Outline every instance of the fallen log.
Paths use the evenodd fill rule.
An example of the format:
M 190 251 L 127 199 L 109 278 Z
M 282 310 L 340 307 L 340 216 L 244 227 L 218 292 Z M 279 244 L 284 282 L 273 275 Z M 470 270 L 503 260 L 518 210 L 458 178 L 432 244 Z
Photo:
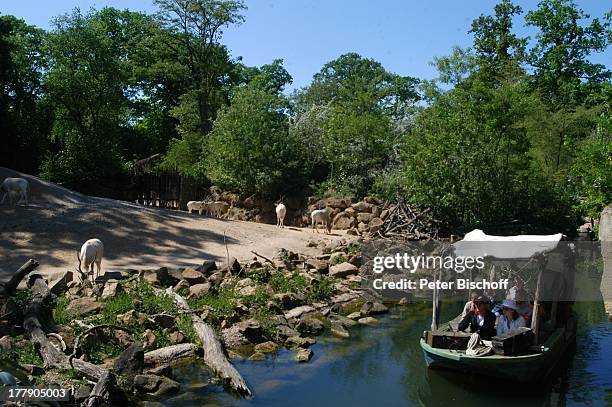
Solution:
M 39 264 L 35 259 L 30 259 L 19 268 L 15 273 L 9 280 L 8 282 L 2 283 L 0 281 L 0 298 L 6 298 L 10 296 L 15 290 L 24 277 L 39 266 Z
M 192 343 L 185 343 L 181 344 L 173 345 L 146 352 L 144 355 L 144 361 L 145 365 L 155 365 L 170 364 L 178 359 L 189 357 L 194 357 L 197 349 L 196 345 Z
M 192 323 L 195 331 L 202 343 L 203 353 L 203 362 L 229 386 L 233 391 L 242 396 L 251 396 L 252 394 L 245 381 L 240 374 L 227 358 L 221 343 L 214 330 L 197 315 L 192 314 Z M 190 311 L 190 307 L 185 299 L 170 288 L 162 292 L 172 298 L 179 309 L 186 312 Z
M 110 397 L 110 393 L 115 386 L 115 375 L 109 371 L 105 371 L 92 390 L 87 400 L 86 407 L 94 407 L 99 405 L 106 404 L 106 403 Z
M 32 293 L 32 298 L 25 311 L 24 329 L 31 339 L 32 342 L 43 358 L 43 366 L 45 369 L 52 368 L 57 368 L 66 370 L 73 369 L 91 380 L 99 380 L 108 370 L 100 367 L 94 364 L 77 359 L 72 360 L 65 354 L 57 349 L 49 340 L 41 325 L 39 318 L 47 311 L 46 306 L 54 297 L 43 278 L 38 274 L 29 282 Z

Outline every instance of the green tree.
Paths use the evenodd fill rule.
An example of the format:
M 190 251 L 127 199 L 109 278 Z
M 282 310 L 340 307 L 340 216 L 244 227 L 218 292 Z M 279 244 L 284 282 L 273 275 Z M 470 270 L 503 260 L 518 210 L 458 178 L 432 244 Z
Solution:
M 473 21 L 470 31 L 474 36 L 474 42 L 473 47 L 479 68 L 479 79 L 492 86 L 497 86 L 504 78 L 512 78 L 521 72 L 520 64 L 524 59 L 526 40 L 517 37 L 512 31 L 513 25 L 512 21 L 513 17 L 522 13 L 521 7 L 513 4 L 510 0 L 503 0 L 494 7 L 495 15 L 491 16 L 482 15 Z
M 214 184 L 246 194 L 259 193 L 275 198 L 282 193 L 298 192 L 305 184 L 309 163 L 302 160 L 302 144 L 288 132 L 288 119 L 285 113 L 289 103 L 255 78 L 250 84 L 236 89 L 231 106 L 221 109 L 206 144 L 206 155 L 202 161 L 207 176 Z
M 36 173 L 47 148 L 46 134 L 51 121 L 50 115 L 41 99 L 43 94 L 44 60 L 41 54 L 44 32 L 12 16 L 0 16 L 0 133 L 4 135 L 0 148 L 0 155 L 3 160 L 3 165 L 30 173 Z
M 404 77 L 387 72 L 379 62 L 362 57 L 355 53 L 349 53 L 329 62 L 314 76 L 312 84 L 307 88 L 297 93 L 294 98 L 295 124 L 295 134 L 309 140 L 309 145 L 316 145 L 322 157 L 315 160 L 319 172 L 326 168 L 326 179 L 320 186 L 319 192 L 363 196 L 370 191 L 377 174 L 381 172 L 389 161 L 398 136 L 393 122 L 403 120 L 419 98 L 416 88 L 418 81 L 410 77 Z
M 43 174 L 52 180 L 74 181 L 114 175 L 124 170 L 125 160 L 124 142 L 132 136 L 130 121 L 131 104 L 130 91 L 134 76 L 129 56 L 131 33 L 130 24 L 141 17 L 141 13 L 105 8 L 97 12 L 92 10 L 84 16 L 77 8 L 70 14 L 63 15 L 55 19 L 53 31 L 49 33 L 45 46 L 48 69 L 45 85 L 47 102 L 52 106 L 54 117 L 51 139 L 56 144 L 56 150 L 49 155 L 43 165 Z
M 171 142 L 170 150 L 165 159 L 164 168 L 177 168 L 180 172 L 199 176 L 197 161 L 191 161 L 196 157 L 201 157 L 201 149 L 187 156 L 181 153 L 192 149 L 196 145 L 202 146 L 205 134 L 210 131 L 218 109 L 228 102 L 234 63 L 230 58 L 228 50 L 220 42 L 225 27 L 241 23 L 244 19 L 241 13 L 246 8 L 241 0 L 156 0 L 155 4 L 160 8 L 159 18 L 162 29 L 156 39 L 164 50 L 166 61 L 165 66 L 175 75 L 179 76 L 185 85 L 175 104 L 170 110 L 170 114 L 178 124 L 177 128 L 179 137 Z
M 536 36 L 536 43 L 529 55 L 529 61 L 534 69 L 533 81 L 535 87 L 553 110 L 584 103 L 593 92 L 598 92 L 602 84 L 610 79 L 611 72 L 603 65 L 591 62 L 587 59 L 591 53 L 604 51 L 610 42 L 612 35 L 610 28 L 610 13 L 603 22 L 596 18 L 591 20 L 588 25 L 581 25 L 580 21 L 591 17 L 580 9 L 570 0 L 543 0 L 538 5 L 538 9 L 526 14 L 526 25 L 535 27 L 539 30 Z

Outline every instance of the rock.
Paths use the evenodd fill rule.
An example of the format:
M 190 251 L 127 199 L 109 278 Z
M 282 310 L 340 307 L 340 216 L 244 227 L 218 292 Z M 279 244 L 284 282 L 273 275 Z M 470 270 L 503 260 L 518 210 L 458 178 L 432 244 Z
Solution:
M 190 285 L 194 285 L 204 283 L 206 282 L 206 278 L 203 273 L 192 268 L 188 268 L 182 271 L 182 278 L 187 281 Z
M 349 229 L 355 226 L 356 222 L 355 218 L 345 211 L 341 212 L 334 217 L 332 223 L 334 228 L 340 230 L 344 230 Z
M 308 337 L 293 336 L 287 338 L 284 344 L 287 349 L 294 350 L 302 348 L 306 348 L 316 343 L 316 339 Z
M 265 361 L 266 359 L 266 357 L 264 353 L 255 351 L 256 352 L 251 355 L 248 359 L 248 360 L 253 361 Z
M 153 284 L 160 285 L 166 285 L 171 283 L 171 280 L 175 280 L 169 276 L 168 267 L 162 267 L 155 270 L 145 270 L 143 276 L 145 280 Z M 173 281 L 172 284 L 175 284 L 179 281 Z
M 255 259 L 250 261 L 247 263 L 247 268 L 252 269 L 258 269 L 263 267 L 263 265 L 259 260 Z
M 226 329 L 222 330 L 222 335 L 224 342 L 228 347 L 233 348 L 250 343 L 258 343 L 262 342 L 263 334 L 263 330 L 260 324 L 256 321 L 252 319 L 239 322 Z
M 294 359 L 299 363 L 303 363 L 307 362 L 312 358 L 313 354 L 312 350 L 308 349 L 302 349 L 298 351 L 297 351 L 295 356 Z
M 78 405 L 82 405 L 82 401 L 83 402 L 90 397 L 89 396 L 94 386 L 86 384 L 82 384 L 77 387 L 73 394 L 73 396 Z
M 187 339 L 183 333 L 179 331 L 174 331 L 176 332 L 172 332 L 169 336 L 170 342 L 174 345 L 186 342 L 188 340 Z
M 160 327 L 169 329 L 174 328 L 175 322 L 175 316 L 168 314 L 154 314 L 150 319 L 153 324 Z
M 269 353 L 277 351 L 279 347 L 277 343 L 270 341 L 268 341 L 255 345 L 254 350 L 257 354 L 257 352 L 264 353 Z
M 254 286 L 247 286 L 238 290 L 238 294 L 241 296 L 252 296 L 256 294 L 257 292 L 257 288 Z
M 294 337 L 299 337 L 299 332 L 298 332 L 294 329 L 286 325 L 279 325 L 277 328 L 276 337 L 278 340 L 283 341 L 287 340 L 287 338 Z
M 375 233 L 380 229 L 384 222 L 380 217 L 375 217 L 370 220 L 369 225 L 368 223 L 370 233 Z
M 117 374 L 133 378 L 133 377 L 142 373 L 144 366 L 144 351 L 142 345 L 139 343 L 132 343 L 128 348 L 123 351 L 113 364 L 113 368 Z
M 146 329 L 143 335 L 144 343 L 144 347 L 148 350 L 156 349 L 157 339 L 154 333 L 150 329 Z
M 373 206 L 372 208 L 372 212 L 373 218 L 378 217 L 379 217 L 382 211 L 382 209 L 378 206 Z
M 115 340 L 120 344 L 124 346 L 127 346 L 133 343 L 133 339 L 127 332 L 120 330 L 115 330 L 114 335 Z M 67 346 L 72 346 L 70 345 L 69 345 L 65 335 L 63 337 L 65 341 Z
M 136 375 L 134 379 L 134 386 L 139 392 L 151 394 L 157 397 L 168 394 L 176 393 L 180 388 L 180 384 L 166 377 L 149 374 Z
M 386 306 L 379 302 L 373 302 L 369 301 L 365 303 L 362 306 L 360 311 L 362 315 L 376 315 L 386 313 L 390 310 L 386 307 Z
M 335 315 L 330 315 L 330 319 L 333 325 L 334 320 L 335 321 L 341 324 L 346 327 L 357 325 L 357 322 L 353 319 L 337 314 L 333 314 Z
M 376 319 L 372 317 L 365 317 L 358 319 L 357 323 L 364 325 L 375 325 L 379 324 L 379 321 Z
M 87 315 L 94 313 L 98 313 L 102 308 L 102 304 L 98 302 L 93 298 L 89 297 L 83 297 L 81 298 L 76 298 L 70 302 L 66 309 L 66 313 L 75 317 L 79 317 Z
M 332 321 L 330 328 L 332 334 L 338 337 L 343 338 L 348 338 L 350 337 L 350 333 L 345 328 L 341 322 L 337 321 Z
M 359 212 L 357 215 L 357 221 L 360 222 L 369 223 L 372 218 L 374 218 L 374 216 L 372 213 L 366 212 Z
M 189 289 L 189 297 L 197 298 L 207 294 L 210 290 L 211 286 L 211 284 L 207 282 L 208 283 L 203 283 L 192 285 Z
M 319 243 L 319 241 L 314 239 L 309 239 L 305 242 L 305 246 L 308 247 L 317 247 Z
M 408 304 L 408 299 L 407 297 L 403 297 L 399 300 L 398 305 L 403 306 Z
M 10 351 L 14 346 L 15 344 L 15 340 L 10 336 L 6 335 L 1 338 L 0 339 L 0 349 L 4 352 Z
M 363 234 L 369 231 L 369 227 L 366 223 L 360 222 L 357 226 L 357 228 L 360 234 Z
M 120 281 L 114 280 L 109 280 L 104 284 L 104 288 L 102 292 L 101 297 L 103 299 L 110 298 L 115 296 L 123 291 L 122 287 L 119 282 Z
M 318 319 L 311 317 L 306 317 L 301 319 L 296 326 L 296 330 L 303 335 L 312 335 L 316 336 L 322 333 L 324 329 L 324 323 Z
M 304 295 L 297 293 L 280 293 L 274 295 L 274 299 L 279 302 L 280 307 L 285 310 L 294 308 L 304 304 L 305 300 Z
M 304 314 L 309 312 L 313 312 L 316 310 L 312 307 L 307 305 L 303 305 L 305 306 L 300 306 L 292 309 L 288 311 L 284 314 L 284 317 L 288 320 L 301 317 Z
M 343 278 L 350 275 L 354 275 L 358 274 L 359 269 L 354 265 L 347 262 L 343 262 L 343 263 L 336 265 L 330 267 L 329 271 L 329 275 L 333 277 Z
M 224 277 L 223 273 L 220 271 L 218 271 L 214 273 L 208 278 L 209 283 L 217 285 L 221 283 L 223 281 Z
M 143 325 L 147 320 L 147 315 L 133 310 L 131 310 L 123 314 L 118 314 L 116 317 L 117 321 L 125 325 Z
M 227 270 L 230 274 L 238 275 L 241 269 L 241 265 L 235 257 L 230 257 L 229 261 L 230 262 L 226 264 L 224 263 L 219 269 L 223 271 Z
M 347 318 L 348 318 L 352 320 L 356 320 L 362 317 L 360 312 L 354 312 L 349 314 L 348 313 Z
M 217 270 L 217 267 L 215 261 L 211 260 L 205 260 L 202 264 L 202 265 L 197 267 L 196 270 L 204 274 L 204 275 L 208 275 L 212 274 L 213 271 Z
M 332 208 L 337 209 L 335 208 L 343 209 L 347 208 L 350 204 L 351 203 L 349 199 L 341 198 L 329 198 L 324 202 L 323 206 L 328 206 Z
M 372 206 L 371 204 L 361 201 L 351 205 L 351 207 L 357 211 L 358 212 L 371 212 Z
M 314 258 L 309 258 L 305 263 L 308 267 L 315 270 L 319 273 L 323 274 L 327 274 L 329 270 L 329 264 L 327 261 L 321 260 Z

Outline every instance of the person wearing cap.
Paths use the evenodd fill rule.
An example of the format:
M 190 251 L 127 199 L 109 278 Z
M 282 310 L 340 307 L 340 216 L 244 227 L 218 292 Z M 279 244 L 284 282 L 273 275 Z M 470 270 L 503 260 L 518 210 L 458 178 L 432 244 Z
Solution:
M 518 311 L 518 307 L 515 301 L 511 300 L 505 300 L 502 304 L 502 314 L 499 318 L 496 330 L 498 336 L 504 333 L 520 327 L 525 327 L 526 323 L 525 319 L 520 315 Z
M 475 309 L 467 313 L 458 325 L 458 331 L 465 331 L 469 328 L 469 333 L 478 333 L 483 340 L 490 340 L 495 334 L 495 324 L 496 316 L 491 312 L 490 307 L 491 304 L 489 299 L 484 296 L 479 296 L 474 300 Z

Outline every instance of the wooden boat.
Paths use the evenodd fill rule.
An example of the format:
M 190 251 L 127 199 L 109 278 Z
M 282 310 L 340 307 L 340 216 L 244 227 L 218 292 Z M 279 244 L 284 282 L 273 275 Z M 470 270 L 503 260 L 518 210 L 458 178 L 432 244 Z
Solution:
M 483 375 L 496 378 L 507 379 L 518 382 L 539 382 L 544 380 L 551 372 L 566 353 L 575 345 L 576 333 L 576 317 L 571 308 L 571 302 L 553 301 L 550 305 L 552 310 L 549 321 L 542 325 L 538 317 L 534 318 L 531 328 L 535 333 L 535 343 L 527 351 L 515 356 L 505 356 L 494 354 L 483 356 L 468 356 L 465 350 L 435 348 L 426 343 L 425 336 L 420 339 L 420 345 L 423 351 L 428 367 L 456 370 L 472 374 Z M 520 252 L 520 257 L 524 259 L 533 255 L 537 249 L 539 255 L 555 248 L 554 244 L 544 248 L 541 244 L 534 248 L 534 253 L 526 252 L 524 246 L 517 250 L 513 247 L 514 258 Z M 439 316 L 439 294 L 434 290 L 434 302 L 432 324 L 432 331 L 439 331 L 437 320 Z M 531 236 L 525 241 L 549 242 L 561 240 L 562 235 L 543 236 L 541 240 Z M 533 315 L 538 316 L 540 283 L 541 271 L 538 278 L 538 287 L 534 301 Z M 490 239 L 496 242 L 504 241 L 503 237 L 493 236 L 489 237 L 477 230 L 477 239 Z M 447 327 L 447 331 L 454 330 L 461 317 L 442 325 Z M 516 242 L 520 237 L 508 237 L 505 241 Z M 495 250 L 499 252 L 499 244 Z

